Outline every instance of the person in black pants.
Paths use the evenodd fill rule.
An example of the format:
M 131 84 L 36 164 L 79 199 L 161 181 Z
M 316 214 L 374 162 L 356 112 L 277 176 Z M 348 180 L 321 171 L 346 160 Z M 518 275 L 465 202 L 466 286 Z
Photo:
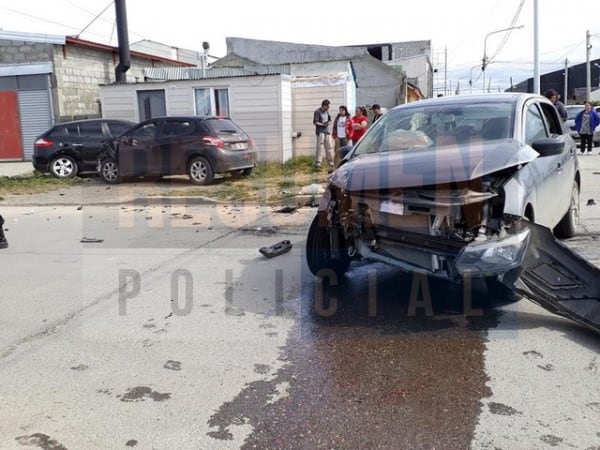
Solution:
M 4 233 L 4 227 L 3 229 L 4 221 L 4 220 L 2 216 L 0 214 L 0 248 L 6 248 L 8 247 L 8 243 Z
M 593 146 L 593 135 L 595 130 L 600 124 L 600 118 L 596 112 L 592 108 L 590 102 L 584 102 L 584 110 L 577 115 L 575 119 L 575 127 L 580 137 L 581 144 L 581 154 L 585 153 L 587 147 L 587 153 L 591 154 Z

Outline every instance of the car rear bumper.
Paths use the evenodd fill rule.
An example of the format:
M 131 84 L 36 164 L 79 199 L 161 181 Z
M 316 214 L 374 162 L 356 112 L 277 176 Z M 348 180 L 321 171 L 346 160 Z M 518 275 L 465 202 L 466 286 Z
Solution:
M 257 154 L 256 150 L 242 151 L 220 150 L 215 159 L 215 166 L 214 171 L 217 173 L 227 172 L 237 170 L 255 167 L 257 160 Z

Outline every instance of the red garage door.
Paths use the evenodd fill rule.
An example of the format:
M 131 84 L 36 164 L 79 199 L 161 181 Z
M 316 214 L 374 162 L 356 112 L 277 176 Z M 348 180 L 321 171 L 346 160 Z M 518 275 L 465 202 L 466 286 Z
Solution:
M 0 91 L 0 159 L 23 159 L 23 152 L 17 95 L 16 91 Z

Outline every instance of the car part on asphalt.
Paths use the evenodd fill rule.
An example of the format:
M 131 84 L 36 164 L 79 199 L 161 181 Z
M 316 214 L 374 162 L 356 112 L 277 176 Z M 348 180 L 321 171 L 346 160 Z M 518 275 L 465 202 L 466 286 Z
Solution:
M 291 250 L 292 246 L 291 242 L 288 240 L 283 240 L 271 246 L 267 247 L 262 247 L 258 250 L 262 255 L 268 258 L 272 258 L 278 256 Z
M 297 211 L 298 207 L 296 206 L 285 206 L 275 211 L 277 213 L 293 213 Z
M 593 206 L 597 204 L 595 200 L 593 199 L 588 199 L 587 204 L 585 205 L 589 206 Z
M 4 224 L 4 220 L 2 216 L 0 214 L 0 249 L 3 248 L 7 248 L 8 246 L 8 242 L 5 235 L 3 226 Z
M 80 242 L 83 243 L 100 243 L 104 242 L 104 239 L 92 238 L 83 237 Z
M 527 251 L 519 273 L 515 272 L 501 281 L 506 286 L 553 313 L 567 318 L 586 326 L 600 333 L 600 269 L 583 258 L 555 239 L 549 229 L 530 222 L 524 222 L 520 225 L 529 230 L 530 237 Z

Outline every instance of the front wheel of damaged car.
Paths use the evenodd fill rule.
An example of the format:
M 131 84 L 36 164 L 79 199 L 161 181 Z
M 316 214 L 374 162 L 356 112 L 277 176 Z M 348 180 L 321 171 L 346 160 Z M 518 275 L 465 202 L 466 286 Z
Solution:
M 311 272 L 317 276 L 327 276 L 328 271 L 333 271 L 338 278 L 343 276 L 348 270 L 351 260 L 346 250 L 345 246 L 340 246 L 338 258 L 333 259 L 331 248 L 330 229 L 319 225 L 319 216 L 316 215 L 310 226 L 307 238 L 306 249 L 306 257 L 308 266 Z
M 554 229 L 554 233 L 556 237 L 565 239 L 566 238 L 570 238 L 575 236 L 580 223 L 580 195 L 578 182 L 574 181 L 572 187 L 570 205 L 568 210 L 565 215 Z
M 119 171 L 118 164 L 115 159 L 111 158 L 107 158 L 102 161 L 100 165 L 100 174 L 104 182 L 108 184 L 115 184 L 120 182 L 120 175 Z

